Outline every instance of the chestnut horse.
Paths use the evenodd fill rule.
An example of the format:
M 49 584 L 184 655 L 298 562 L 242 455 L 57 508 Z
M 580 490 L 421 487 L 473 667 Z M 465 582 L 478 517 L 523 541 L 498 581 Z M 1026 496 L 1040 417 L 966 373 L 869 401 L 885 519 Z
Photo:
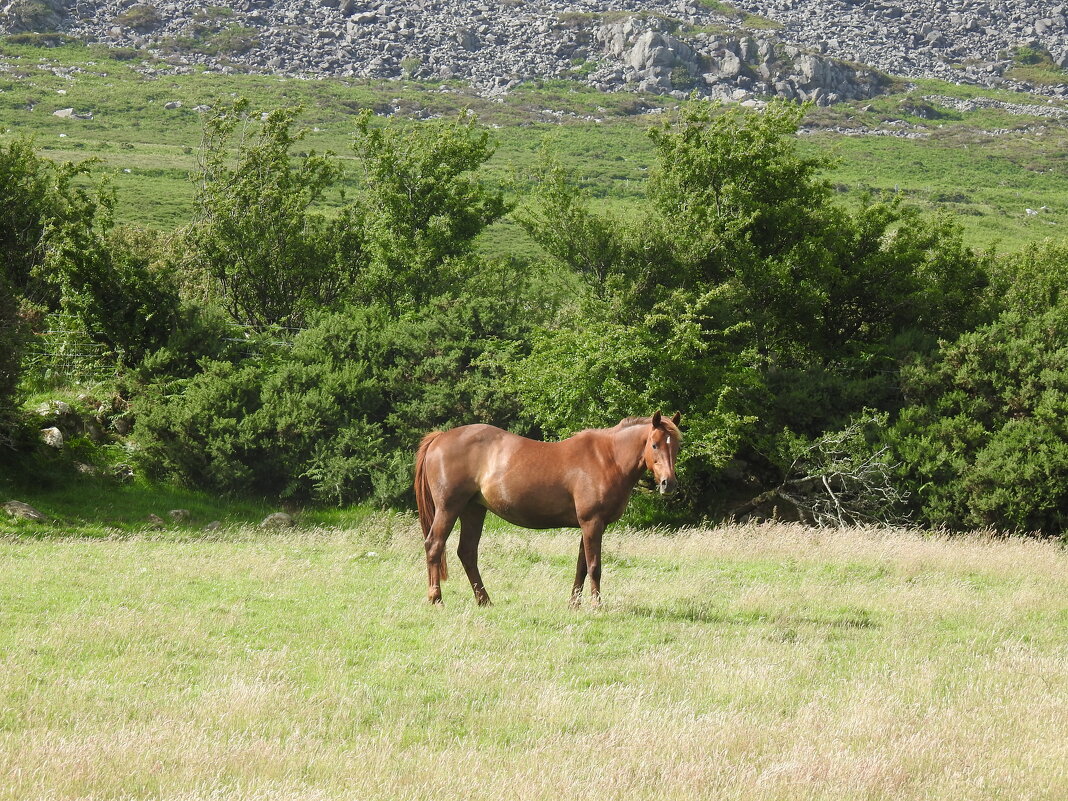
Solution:
M 582 532 L 571 604 L 578 606 L 588 574 L 594 603 L 600 601 L 601 541 L 605 526 L 621 518 L 635 484 L 646 470 L 651 471 L 661 495 L 671 493 L 676 488 L 675 464 L 680 442 L 679 413 L 669 420 L 658 412 L 651 417 L 625 419 L 610 429 L 584 430 L 561 442 L 549 443 L 528 439 L 488 425 L 466 425 L 444 432 L 431 432 L 423 438 L 416 456 L 414 490 L 424 536 L 428 571 L 428 597 L 431 603 L 441 604 L 440 582 L 447 578 L 445 543 L 456 521 L 460 521 L 459 555 L 480 606 L 491 603 L 477 565 L 477 551 L 487 509 L 514 524 L 528 528 L 580 527 Z

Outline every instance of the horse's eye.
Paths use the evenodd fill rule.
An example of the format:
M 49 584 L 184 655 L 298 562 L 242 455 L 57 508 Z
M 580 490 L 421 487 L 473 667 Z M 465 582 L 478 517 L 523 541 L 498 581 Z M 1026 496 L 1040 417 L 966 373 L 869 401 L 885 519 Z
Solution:
M 659 445 L 656 443 L 654 443 L 653 442 L 652 447 L 654 450 L 659 448 Z

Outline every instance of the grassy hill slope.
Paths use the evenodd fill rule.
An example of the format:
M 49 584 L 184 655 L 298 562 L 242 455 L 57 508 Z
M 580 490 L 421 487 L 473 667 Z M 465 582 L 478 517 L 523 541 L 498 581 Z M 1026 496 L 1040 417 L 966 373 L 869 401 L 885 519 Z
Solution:
M 77 45 L 50 48 L 0 44 L 0 133 L 30 133 L 47 155 L 58 160 L 96 158 L 117 189 L 119 220 L 167 229 L 189 220 L 193 188 L 188 176 L 196 167 L 203 126 L 198 105 L 216 106 L 242 95 L 264 110 L 284 105 L 302 105 L 309 132 L 306 147 L 351 158 L 352 117 L 362 108 L 409 119 L 471 110 L 496 131 L 499 147 L 491 166 L 493 179 L 519 190 L 546 141 L 606 203 L 625 204 L 641 191 L 641 181 L 652 160 L 645 129 L 671 111 L 660 97 L 625 94 L 605 95 L 576 84 L 559 81 L 524 87 L 500 99 L 481 99 L 459 84 L 281 79 L 269 76 L 178 71 L 164 63 L 148 64 L 124 60 L 130 53 Z M 805 146 L 841 159 L 830 175 L 847 203 L 868 191 L 902 191 L 923 206 L 946 209 L 959 217 L 972 243 L 982 247 L 999 241 L 1007 250 L 1047 237 L 1060 238 L 1068 219 L 1062 200 L 1068 193 L 1068 128 L 1061 119 L 982 108 L 962 113 L 924 99 L 930 95 L 997 98 L 1017 103 L 1038 103 L 1032 97 L 926 82 L 870 103 L 812 110 Z M 507 236 L 496 235 L 497 249 L 516 239 L 517 231 L 506 224 Z M 59 118 L 52 113 L 66 107 L 93 119 Z

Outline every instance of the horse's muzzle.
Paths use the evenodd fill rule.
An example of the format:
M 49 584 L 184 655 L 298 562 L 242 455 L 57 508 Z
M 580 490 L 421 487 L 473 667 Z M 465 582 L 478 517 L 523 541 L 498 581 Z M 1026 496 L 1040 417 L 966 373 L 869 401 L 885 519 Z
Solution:
M 677 488 L 677 481 L 673 478 L 662 478 L 659 483 L 658 488 L 660 495 L 669 495 L 674 493 Z

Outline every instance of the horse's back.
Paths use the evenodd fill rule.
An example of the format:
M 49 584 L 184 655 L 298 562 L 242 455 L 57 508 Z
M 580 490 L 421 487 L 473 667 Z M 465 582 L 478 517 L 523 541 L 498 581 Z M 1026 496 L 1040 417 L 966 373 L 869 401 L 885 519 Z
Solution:
M 434 440 L 427 454 L 427 467 L 440 494 L 464 503 L 474 500 L 510 522 L 532 528 L 545 528 L 577 524 L 570 479 L 576 466 L 570 441 L 547 443 L 519 436 L 490 425 L 474 424 L 457 427 L 445 432 Z

